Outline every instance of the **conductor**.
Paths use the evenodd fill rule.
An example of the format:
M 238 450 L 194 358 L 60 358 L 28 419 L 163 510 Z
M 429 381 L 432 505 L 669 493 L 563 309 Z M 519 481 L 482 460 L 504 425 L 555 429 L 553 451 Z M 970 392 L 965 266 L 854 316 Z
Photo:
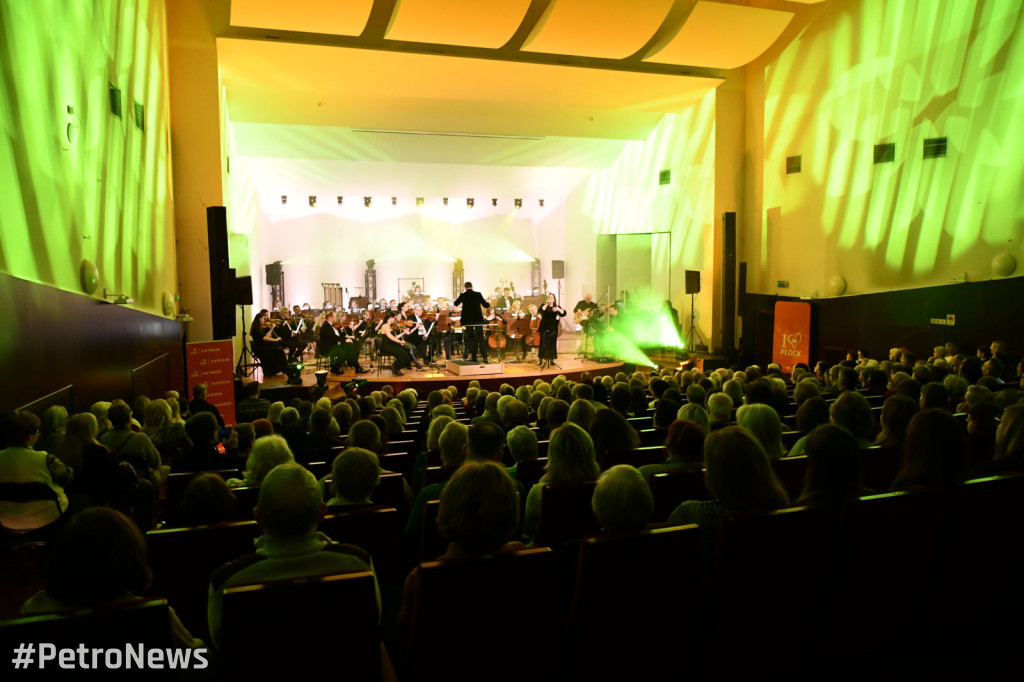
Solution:
M 483 308 L 491 308 L 489 304 L 480 293 L 473 290 L 471 282 L 464 282 L 464 292 L 454 301 L 453 306 L 462 311 L 461 322 L 464 329 L 465 356 L 469 356 L 473 362 L 477 362 L 478 347 L 483 363 L 488 363 L 487 354 L 487 347 L 483 340 L 483 327 L 484 323 Z

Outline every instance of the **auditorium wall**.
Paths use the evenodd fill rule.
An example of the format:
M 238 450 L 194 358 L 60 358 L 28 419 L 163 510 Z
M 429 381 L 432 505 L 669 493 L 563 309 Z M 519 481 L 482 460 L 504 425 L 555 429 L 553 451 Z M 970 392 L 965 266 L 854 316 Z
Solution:
M 1019 152 L 1024 135 L 1022 75 L 1024 71 L 1024 7 L 1016 0 L 959 0 L 955 2 L 887 2 L 883 0 L 831 0 L 776 59 L 748 70 L 748 130 L 763 129 L 763 135 L 748 137 L 748 154 L 758 169 L 740 241 L 740 260 L 748 263 L 748 292 L 813 298 L 881 292 L 994 278 L 993 259 L 1008 252 L 1018 261 L 1014 275 L 1021 275 L 1024 169 Z M 922 159 L 925 138 L 947 138 L 946 157 Z M 874 164 L 874 145 L 895 143 L 894 161 Z M 786 174 L 786 158 L 801 156 L 801 172 Z
M 177 292 L 177 263 L 172 200 L 164 3 L 159 0 L 112 0 L 70 3 L 57 0 L 0 3 L 0 188 L 0 296 L 11 323 L 0 347 L 0 366 L 6 389 L 1 410 L 24 404 L 68 385 L 77 409 L 98 398 L 130 397 L 139 372 L 158 375 L 151 387 L 181 386 L 180 347 L 181 325 L 173 319 Z M 95 293 L 85 294 L 79 269 L 84 259 L 96 264 Z M 104 304 L 104 289 L 134 298 L 130 307 Z M 120 115 L 112 113 L 111 85 L 118 90 Z
M 710 339 L 715 326 L 710 288 L 716 285 L 713 248 L 717 223 L 715 219 L 715 121 L 716 93 L 711 92 L 686 112 L 666 115 L 646 140 L 629 142 L 610 168 L 595 171 L 566 201 L 565 239 L 570 260 L 578 254 L 575 268 L 581 271 L 573 282 L 591 283 L 596 281 L 596 235 L 667 232 L 671 233 L 671 247 L 653 257 L 661 258 L 672 274 L 670 291 L 653 292 L 655 300 L 670 299 L 683 316 L 688 316 L 690 301 L 684 292 L 684 270 L 701 270 L 709 293 L 696 297 L 696 323 L 703 336 Z M 671 184 L 659 185 L 659 174 L 663 170 L 671 171 Z
M 84 258 L 96 264 L 99 276 L 94 298 L 102 298 L 104 288 L 133 297 L 135 309 L 163 316 L 163 297 L 177 294 L 165 53 L 164 5 L 160 0 L 109 0 L 104 2 L 70 3 L 52 0 L 0 4 L 0 49 L 4 66 L 0 71 L 3 105 L 0 116 L 0 254 L 0 270 L 19 278 L 80 294 L 79 267 Z M 120 116 L 111 113 L 111 85 L 119 90 Z
M 561 254 L 562 237 L 556 237 L 557 244 L 549 244 L 540 224 L 515 218 L 514 212 L 475 218 L 466 206 L 450 206 L 453 217 L 441 218 L 412 208 L 365 223 L 322 212 L 277 222 L 262 222 L 251 238 L 253 278 L 257 303 L 269 308 L 270 292 L 265 283 L 264 264 L 281 260 L 285 277 L 285 292 L 288 305 L 307 303 L 316 308 L 323 302 L 322 282 L 338 283 L 349 290 L 348 296 L 362 295 L 366 260 L 374 260 L 377 280 L 377 298 L 399 298 L 401 289 L 412 288 L 411 279 L 423 280 L 424 290 L 433 296 L 452 296 L 452 272 L 456 259 L 462 259 L 466 278 L 481 292 L 492 291 L 502 280 L 513 281 L 518 291 L 525 291 L 530 283 L 531 261 L 541 256 L 548 264 L 545 278 L 550 281 L 550 253 Z

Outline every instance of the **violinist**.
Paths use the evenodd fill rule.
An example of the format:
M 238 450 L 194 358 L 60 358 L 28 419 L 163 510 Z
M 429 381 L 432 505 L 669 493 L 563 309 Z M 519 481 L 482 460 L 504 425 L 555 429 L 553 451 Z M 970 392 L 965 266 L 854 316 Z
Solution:
M 347 325 L 342 326 L 340 330 L 343 347 L 342 357 L 344 358 L 346 364 L 354 369 L 357 374 L 363 374 L 370 371 L 360 366 L 359 359 L 362 344 L 360 338 L 360 328 L 363 324 L 358 317 L 352 317 L 349 321 Z
M 250 332 L 253 354 L 260 360 L 264 377 L 284 375 L 287 364 L 281 338 L 277 334 L 273 325 L 269 319 L 267 309 L 262 309 L 256 316 L 250 328 Z
M 400 315 L 394 315 L 386 320 L 381 329 L 383 333 L 381 348 L 381 353 L 393 356 L 394 360 L 392 371 L 394 376 L 402 376 L 402 369 L 407 369 L 414 361 L 419 369 L 424 369 L 417 359 L 413 347 L 405 341 L 406 330 Z
M 279 311 L 283 322 L 278 326 L 277 333 L 282 340 L 282 344 L 288 350 L 289 362 L 293 362 L 300 357 L 305 344 L 302 340 L 302 329 L 303 323 L 300 317 L 296 315 L 289 315 L 287 308 L 283 307 Z
M 427 349 L 427 342 L 428 336 L 432 330 L 433 324 L 428 325 L 424 317 L 424 311 L 422 305 L 416 304 L 407 312 L 405 318 L 408 331 L 406 338 L 407 342 L 412 344 L 415 348 L 419 357 L 430 358 Z
M 332 309 L 325 314 L 323 322 L 320 326 L 317 347 L 317 351 L 320 356 L 329 358 L 331 374 L 342 374 L 342 359 L 338 347 L 342 340 L 340 331 L 335 326 L 335 313 Z

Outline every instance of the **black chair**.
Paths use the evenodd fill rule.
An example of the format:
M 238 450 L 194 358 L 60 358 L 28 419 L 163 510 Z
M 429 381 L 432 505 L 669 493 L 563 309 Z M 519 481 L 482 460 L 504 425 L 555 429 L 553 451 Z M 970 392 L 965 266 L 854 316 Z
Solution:
M 131 655 L 125 649 L 130 646 L 134 652 L 142 651 L 143 658 L 136 667 L 141 668 L 146 665 L 146 651 L 156 648 L 162 650 L 175 647 L 171 629 L 170 613 L 167 601 L 162 599 L 134 601 L 115 606 L 78 610 L 66 613 L 24 617 L 0 622 L 0 647 L 9 654 L 25 643 L 44 643 L 52 645 L 58 650 L 65 648 L 76 649 L 82 645 L 90 649 L 115 647 L 121 651 L 122 669 L 126 666 Z M 6 679 L 54 679 L 48 668 L 59 669 L 58 660 L 47 662 L 47 669 L 29 668 L 9 672 Z M 104 669 L 86 672 L 79 668 L 75 675 L 77 679 L 83 675 L 92 679 L 110 679 L 111 672 Z M 35 662 L 39 663 L 40 649 L 37 645 Z
M 340 511 L 333 507 L 329 507 L 329 515 L 324 518 L 318 530 L 337 542 L 353 544 L 369 552 L 373 558 L 375 570 L 382 580 L 392 577 L 400 577 L 401 548 L 403 525 L 399 511 L 393 508 L 376 505 L 360 509 Z
M 696 619 L 703 618 L 702 590 L 701 531 L 695 524 L 655 528 L 636 533 L 595 536 L 585 539 L 580 545 L 575 587 L 568 624 L 575 678 L 609 679 L 623 675 L 628 679 L 671 679 L 679 675 L 678 630 L 670 624 L 683 612 Z M 702 650 L 703 627 L 688 631 L 688 650 Z M 608 656 L 606 649 L 612 642 L 617 651 L 645 652 L 643 656 Z M 655 576 L 671 577 L 670 584 L 649 586 Z M 700 677 L 694 667 L 695 658 L 686 662 L 688 674 Z
M 558 486 L 546 485 L 542 488 L 539 514 L 534 542 L 536 546 L 558 547 L 564 542 L 585 537 L 600 532 L 600 526 L 592 510 L 591 502 L 596 483 L 591 482 L 576 485 Z
M 379 613 L 375 577 L 370 571 L 351 571 L 337 574 L 314 576 L 227 587 L 222 591 L 221 648 L 221 677 L 226 680 L 283 679 L 334 679 L 343 671 L 345 679 L 364 680 L 380 680 L 382 654 L 379 629 Z
M 414 575 L 414 601 L 407 606 L 410 621 L 406 639 L 406 663 L 410 678 L 426 680 L 543 680 L 556 678 L 551 662 L 556 648 L 551 644 L 564 621 L 564 612 L 558 613 L 551 574 L 554 569 L 554 555 L 548 548 L 531 548 L 512 553 L 450 562 L 434 561 L 420 564 Z
M 180 619 L 195 636 L 206 637 L 207 623 L 207 593 L 212 573 L 223 564 L 253 552 L 255 539 L 261 534 L 257 523 L 251 520 L 202 526 L 149 531 L 146 536 L 150 564 L 153 572 L 153 592 L 171 600 Z

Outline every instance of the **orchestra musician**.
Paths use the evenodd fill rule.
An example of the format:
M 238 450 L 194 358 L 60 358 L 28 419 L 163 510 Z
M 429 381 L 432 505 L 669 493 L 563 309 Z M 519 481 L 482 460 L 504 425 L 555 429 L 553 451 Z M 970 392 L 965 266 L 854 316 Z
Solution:
M 341 354 L 344 359 L 345 364 L 353 368 L 357 374 L 363 374 L 370 371 L 359 365 L 359 358 L 362 344 L 360 338 L 360 332 L 363 322 L 357 317 L 352 317 L 349 321 L 347 325 L 343 325 L 340 330 L 344 350 Z
M 509 311 L 506 315 L 507 329 L 507 337 L 509 341 L 510 350 L 515 354 L 515 362 L 525 361 L 526 351 L 525 339 L 529 331 L 529 326 L 527 318 L 527 313 L 522 310 L 522 300 L 516 299 L 512 301 Z
M 464 357 L 469 356 L 472 362 L 477 362 L 478 352 L 482 358 L 483 363 L 487 363 L 487 347 L 484 341 L 483 330 L 484 318 L 482 309 L 491 307 L 481 294 L 473 290 L 471 282 L 465 282 L 463 291 L 453 304 L 456 309 L 461 311 L 461 321 L 464 328 L 463 338 L 465 344 Z
M 392 371 L 394 376 L 402 376 L 402 369 L 406 369 L 414 362 L 419 370 L 425 369 L 417 358 L 413 347 L 405 341 L 404 337 L 406 333 L 402 316 L 397 314 L 386 320 L 382 328 L 383 334 L 381 352 L 394 357 Z
M 274 326 L 269 319 L 267 309 L 262 309 L 255 317 L 250 328 L 251 343 L 254 356 L 260 360 L 264 377 L 284 375 L 287 362 L 282 345 L 282 340 L 276 333 Z
M 289 362 L 293 362 L 300 358 L 305 344 L 302 335 L 304 324 L 302 318 L 297 315 L 289 315 L 287 308 L 283 307 L 279 311 L 283 322 L 278 326 L 277 333 L 282 340 L 283 346 L 288 349 L 288 358 Z
M 335 312 L 331 310 L 325 314 L 323 322 L 320 326 L 318 338 L 317 351 L 323 357 L 329 358 L 330 364 L 330 370 L 332 374 L 342 374 L 342 360 L 339 345 L 342 341 L 340 330 L 335 328 Z
M 538 355 L 541 369 L 550 368 L 557 357 L 557 346 L 558 328 L 560 319 L 566 315 L 565 309 L 559 306 L 554 293 L 549 293 L 547 301 L 540 310 L 541 321 L 539 328 L 541 339 Z

